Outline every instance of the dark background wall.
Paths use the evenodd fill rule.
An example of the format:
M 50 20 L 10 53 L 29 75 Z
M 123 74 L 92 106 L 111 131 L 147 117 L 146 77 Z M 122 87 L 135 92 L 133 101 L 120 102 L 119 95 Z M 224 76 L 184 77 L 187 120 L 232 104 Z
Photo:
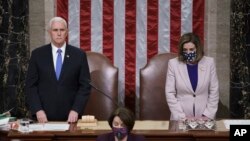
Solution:
M 231 3 L 231 50 L 230 48 L 231 54 L 230 64 L 231 66 L 231 75 L 230 96 L 230 114 L 231 118 L 243 118 L 250 119 L 250 63 L 250 23 L 250 0 L 232 0 Z
M 28 6 L 28 0 L 0 0 L 0 113 L 1 113 L 13 107 L 14 107 L 13 111 L 11 112 L 12 116 L 22 117 L 26 115 L 27 111 L 25 107 L 24 92 L 24 84 L 27 67 L 27 65 L 29 54 L 29 42 L 28 25 L 29 27 L 28 20 L 29 15 Z

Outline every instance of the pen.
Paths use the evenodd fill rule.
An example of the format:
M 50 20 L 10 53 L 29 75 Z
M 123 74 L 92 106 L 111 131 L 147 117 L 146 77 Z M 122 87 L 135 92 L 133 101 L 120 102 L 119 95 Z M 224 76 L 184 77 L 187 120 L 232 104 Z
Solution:
M 10 113 L 14 108 L 14 107 L 10 109 L 5 112 L 4 112 L 0 115 L 10 115 Z

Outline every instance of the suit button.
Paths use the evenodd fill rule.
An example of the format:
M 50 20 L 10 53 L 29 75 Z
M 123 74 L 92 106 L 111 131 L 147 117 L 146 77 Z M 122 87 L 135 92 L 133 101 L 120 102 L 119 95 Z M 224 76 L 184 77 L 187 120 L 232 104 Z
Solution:
M 193 95 L 193 97 L 196 97 L 196 95 Z

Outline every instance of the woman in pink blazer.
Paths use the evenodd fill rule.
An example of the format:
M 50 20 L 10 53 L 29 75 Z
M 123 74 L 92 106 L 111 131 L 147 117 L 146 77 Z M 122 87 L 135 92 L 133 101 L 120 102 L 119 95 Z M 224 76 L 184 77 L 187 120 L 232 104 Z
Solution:
M 219 98 L 219 86 L 218 81 L 214 59 L 210 57 L 204 56 L 204 51 L 198 36 L 192 33 L 187 33 L 181 36 L 179 43 L 179 47 L 178 57 L 177 57 L 168 61 L 168 66 L 166 82 L 166 99 L 170 109 L 171 113 L 171 120 L 177 120 L 189 118 L 205 118 L 214 119 L 217 111 Z

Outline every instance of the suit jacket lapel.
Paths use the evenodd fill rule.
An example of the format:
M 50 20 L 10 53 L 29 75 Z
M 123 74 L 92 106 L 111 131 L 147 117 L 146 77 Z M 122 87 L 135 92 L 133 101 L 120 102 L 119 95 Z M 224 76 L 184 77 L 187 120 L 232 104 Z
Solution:
M 192 87 L 189 77 L 186 64 L 181 62 L 179 64 L 179 73 L 181 76 L 183 81 L 188 89 L 189 90 L 192 92 L 194 92 L 192 88 Z
M 198 80 L 197 84 L 196 93 L 199 93 L 199 91 L 202 87 L 205 80 L 207 70 L 206 66 L 207 68 L 205 61 L 204 57 L 203 57 L 198 64 Z
M 54 78 L 55 81 L 57 81 L 55 69 L 54 65 L 52 52 L 52 48 L 51 44 L 48 44 L 47 49 L 48 49 L 47 54 L 48 52 L 47 56 L 49 56 L 44 58 L 49 60 L 46 60 L 46 62 L 49 62 L 48 67 L 48 68 L 51 73 L 51 78 Z

